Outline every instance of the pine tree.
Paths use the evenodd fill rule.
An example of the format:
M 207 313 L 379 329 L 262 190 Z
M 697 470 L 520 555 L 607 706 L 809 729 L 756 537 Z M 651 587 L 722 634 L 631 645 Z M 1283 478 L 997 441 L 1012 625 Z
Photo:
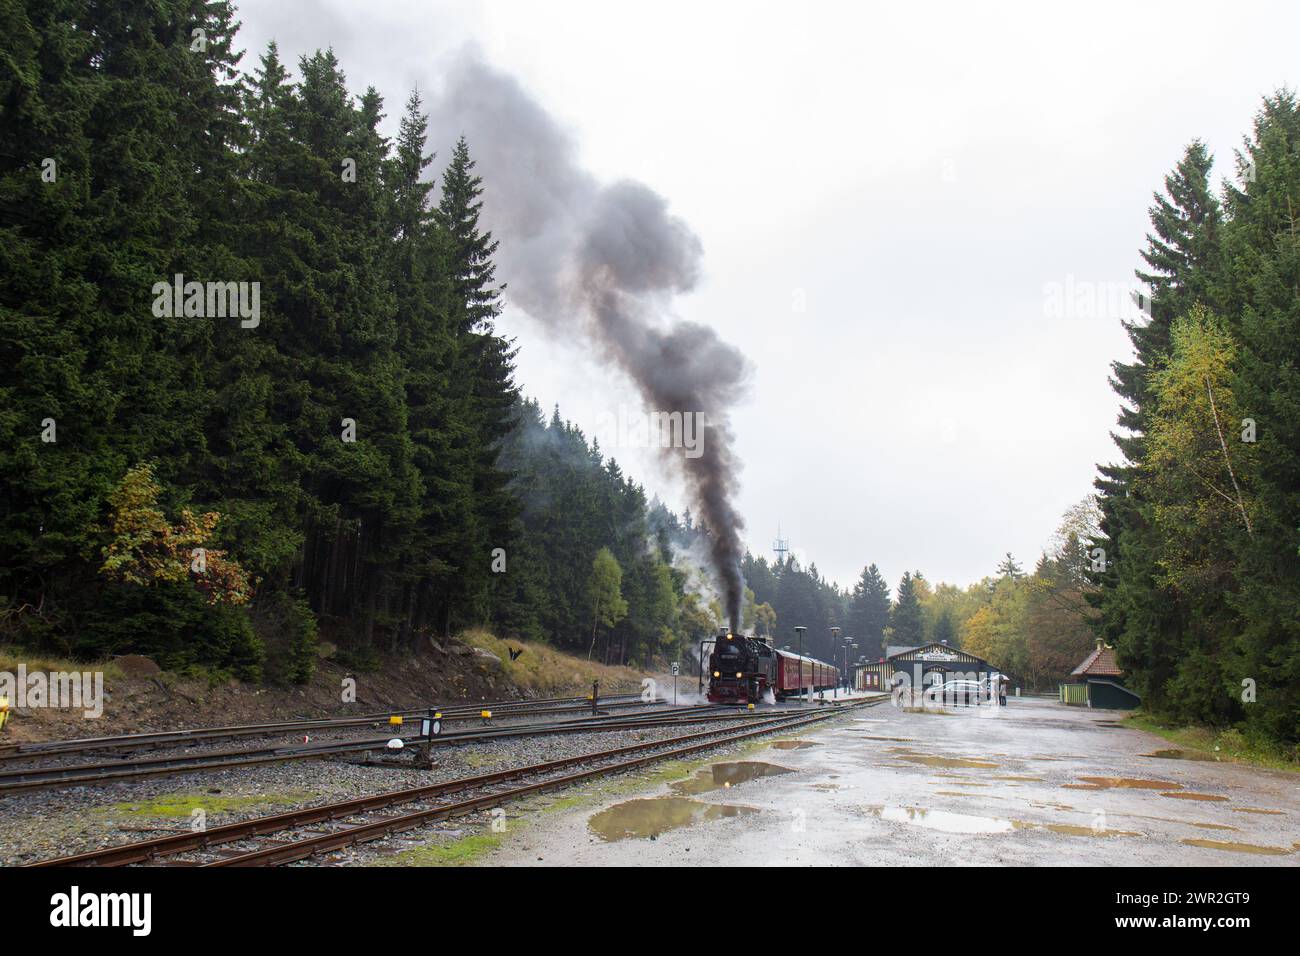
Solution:
M 952 613 L 945 608 L 936 619 L 931 640 L 955 646 L 957 633 L 956 625 Z
M 850 635 L 858 642 L 863 654 L 872 659 L 883 655 L 883 635 L 885 627 L 889 626 L 891 604 L 890 589 L 874 563 L 865 568 L 853 590 L 848 611 L 847 624 Z
M 1112 387 L 1123 401 L 1118 421 L 1124 432 L 1112 436 L 1123 456 L 1123 463 L 1099 466 L 1100 537 L 1090 543 L 1101 550 L 1103 570 L 1092 576 L 1101 589 L 1088 598 L 1101 612 L 1096 623 L 1102 634 L 1116 646 L 1122 664 L 1153 707 L 1160 707 L 1180 657 L 1186 617 L 1170 589 L 1154 586 L 1160 551 L 1152 531 L 1152 507 L 1135 487 L 1145 463 L 1145 432 L 1150 411 L 1149 376 L 1168 356 L 1171 323 L 1195 303 L 1211 299 L 1219 264 L 1220 209 L 1208 186 L 1212 159 L 1199 141 L 1192 142 L 1165 181 L 1165 196 L 1157 193 L 1150 214 L 1153 231 L 1142 254 L 1150 270 L 1136 274 L 1152 290 L 1148 320 L 1124 323 L 1136 353 L 1133 363 L 1113 363 Z
M 445 628 L 458 618 L 482 619 L 489 611 L 498 581 L 493 581 L 487 557 L 494 548 L 512 549 L 516 538 L 517 507 L 509 491 L 510 476 L 497 466 L 502 446 L 515 424 L 514 348 L 493 333 L 492 320 L 499 314 L 502 288 L 494 287 L 495 266 L 491 258 L 499 244 L 479 224 L 483 187 L 463 136 L 457 143 L 442 178 L 441 196 L 433 218 L 438 230 L 443 268 L 447 277 L 445 313 L 455 340 L 449 375 L 454 403 L 450 413 L 454 431 L 451 459 L 467 493 L 462 497 L 468 507 L 461 513 L 450 565 L 458 570 L 457 591 L 446 595 Z M 505 592 L 497 587 L 495 596 L 499 601 Z
M 1250 490 L 1255 507 L 1253 534 L 1237 537 L 1240 592 L 1233 598 L 1240 626 L 1236 650 L 1223 670 L 1223 687 L 1239 705 L 1253 734 L 1293 744 L 1300 740 L 1300 518 L 1300 330 L 1300 142 L 1300 112 L 1294 94 L 1285 90 L 1267 98 L 1255 119 L 1254 128 L 1238 158 L 1239 183 L 1226 190 L 1230 221 L 1225 237 L 1224 312 L 1238 317 L 1241 354 L 1235 395 L 1244 415 L 1256 423 L 1259 465 Z M 1246 425 L 1240 421 L 1234 435 L 1234 448 L 1242 448 Z
M 892 640 L 899 645 L 912 647 L 921 645 L 924 641 L 924 627 L 922 610 L 916 589 L 915 575 L 905 571 L 898 586 L 896 600 L 891 613 Z
M 479 218 L 482 208 L 482 179 L 473 173 L 475 162 L 471 159 L 467 142 L 462 135 L 455 145 L 448 165 L 443 174 L 441 196 L 436 217 L 446 244 L 446 259 L 451 282 L 450 302 L 453 325 L 461 332 L 490 331 L 492 322 L 501 311 L 500 299 L 505 286 L 495 287 L 495 265 L 491 259 L 499 245 L 489 232 L 480 229 Z
M 999 564 L 997 568 L 997 572 L 1000 577 L 1016 580 L 1024 576 L 1023 568 L 1014 558 L 1010 552 L 1007 552 L 1004 558 Z

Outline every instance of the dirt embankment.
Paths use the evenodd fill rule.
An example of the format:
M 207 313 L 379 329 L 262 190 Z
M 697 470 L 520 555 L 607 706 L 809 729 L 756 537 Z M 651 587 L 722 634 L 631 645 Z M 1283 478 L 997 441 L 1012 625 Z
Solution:
M 484 631 L 472 631 L 453 641 L 429 644 L 412 655 L 384 660 L 375 671 L 351 671 L 330 660 L 322 660 L 307 685 L 283 687 L 232 680 L 217 682 L 160 671 L 150 659 L 132 655 L 96 664 L 77 663 L 0 647 L 0 670 L 16 676 L 21 662 L 28 672 L 85 671 L 103 673 L 103 715 L 97 719 L 84 716 L 83 708 L 21 707 L 12 699 L 10 717 L 0 736 L 0 743 L 57 739 L 314 717 L 338 716 L 485 700 L 589 694 L 593 678 L 601 681 L 601 694 L 639 690 L 640 674 L 630 668 L 603 667 L 541 645 L 499 640 Z M 345 700 L 350 681 L 354 681 L 355 700 Z M 509 651 L 523 651 L 512 661 Z

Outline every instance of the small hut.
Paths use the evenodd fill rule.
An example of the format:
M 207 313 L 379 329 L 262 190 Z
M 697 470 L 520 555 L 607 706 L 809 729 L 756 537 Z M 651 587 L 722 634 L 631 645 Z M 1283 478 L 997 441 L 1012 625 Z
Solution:
M 1113 648 L 1098 639 L 1096 647 L 1083 662 L 1072 671 L 1068 681 L 1059 685 L 1059 698 L 1062 703 L 1101 709 L 1131 710 L 1140 705 L 1140 696 L 1122 685 L 1123 674 L 1117 662 Z

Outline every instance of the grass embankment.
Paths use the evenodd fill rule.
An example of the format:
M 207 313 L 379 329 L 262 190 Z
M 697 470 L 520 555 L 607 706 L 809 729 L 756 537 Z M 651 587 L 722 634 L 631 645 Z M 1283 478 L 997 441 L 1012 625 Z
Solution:
M 1252 741 L 1235 728 L 1225 730 L 1201 726 L 1176 725 L 1138 710 L 1123 718 L 1129 726 L 1156 734 L 1183 749 L 1200 753 L 1217 760 L 1296 772 L 1300 772 L 1300 753 L 1294 748 Z
M 589 693 L 592 681 L 599 680 L 601 694 L 639 690 L 642 673 L 633 668 L 608 666 L 564 653 L 544 644 L 499 639 L 485 630 L 473 629 L 460 634 L 460 640 L 468 645 L 490 652 L 501 659 L 503 671 L 517 687 L 541 696 L 575 695 Z M 511 661 L 508 648 L 524 652 Z
M 44 654 L 29 652 L 22 648 L 11 645 L 0 645 L 0 671 L 16 674 L 20 663 L 25 665 L 27 673 L 42 672 L 102 672 L 106 681 L 121 679 L 123 674 L 119 666 L 115 663 L 107 661 L 86 662 Z

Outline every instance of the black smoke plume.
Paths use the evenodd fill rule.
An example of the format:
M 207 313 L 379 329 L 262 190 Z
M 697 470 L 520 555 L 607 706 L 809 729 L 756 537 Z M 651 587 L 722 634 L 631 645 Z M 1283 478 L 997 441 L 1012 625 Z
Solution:
M 728 412 L 743 392 L 749 367 L 744 355 L 705 326 L 683 321 L 665 322 L 672 296 L 692 290 L 698 281 L 702 251 L 699 239 L 681 219 L 669 213 L 667 201 L 644 184 L 628 180 L 602 185 L 579 164 L 571 136 L 512 78 L 483 63 L 474 52 L 466 52 L 447 70 L 445 87 L 431 105 L 431 129 L 445 140 L 464 134 L 485 183 L 483 220 L 501 242 L 497 272 L 508 284 L 509 299 L 557 333 L 571 333 L 575 322 L 603 359 L 616 365 L 636 384 L 649 410 L 703 415 L 703 454 L 692 459 L 679 448 L 664 449 L 680 470 L 699 517 L 709 532 L 713 564 L 724 596 L 729 624 L 739 630 L 744 586 L 741 571 L 743 522 L 734 505 L 739 469 Z

